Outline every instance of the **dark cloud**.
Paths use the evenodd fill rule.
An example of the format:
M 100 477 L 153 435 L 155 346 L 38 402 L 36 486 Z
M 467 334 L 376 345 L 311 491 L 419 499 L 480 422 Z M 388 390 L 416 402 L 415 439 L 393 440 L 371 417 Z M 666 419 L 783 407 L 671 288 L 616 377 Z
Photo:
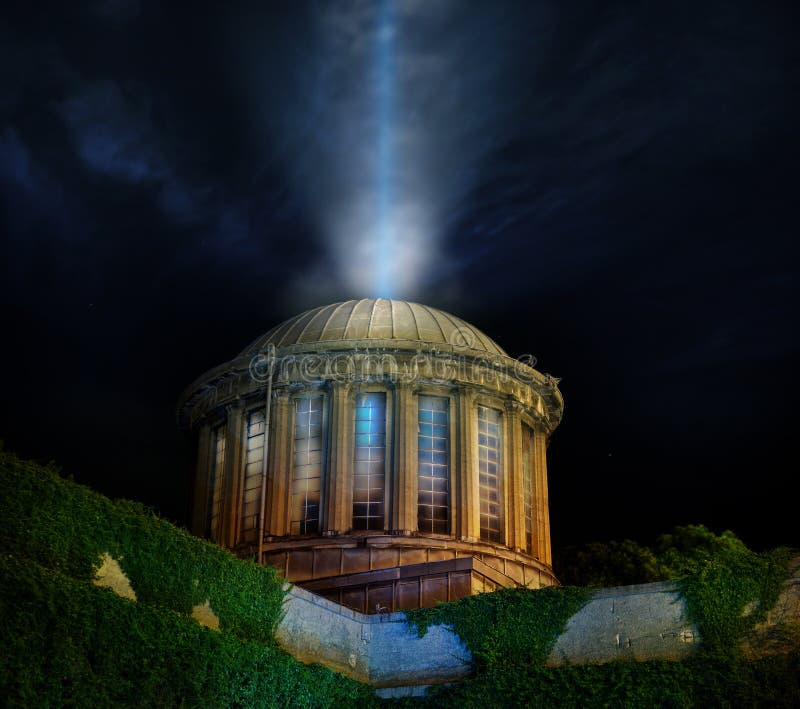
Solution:
M 161 182 L 167 178 L 170 169 L 158 146 L 159 136 L 151 123 L 147 99 L 130 87 L 125 92 L 117 85 L 109 81 L 102 81 L 84 87 L 80 93 L 61 102 L 58 109 L 70 132 L 76 153 L 87 168 L 99 174 L 133 184 Z
M 115 26 L 121 26 L 138 16 L 142 9 L 140 0 L 99 0 L 91 5 L 91 9 L 97 17 Z

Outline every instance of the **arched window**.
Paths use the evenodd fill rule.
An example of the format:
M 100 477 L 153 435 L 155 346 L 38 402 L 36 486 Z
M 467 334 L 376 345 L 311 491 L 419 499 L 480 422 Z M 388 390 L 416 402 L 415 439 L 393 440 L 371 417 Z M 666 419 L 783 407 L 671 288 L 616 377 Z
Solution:
M 502 470 L 501 461 L 501 440 L 502 428 L 501 411 L 478 405 L 478 459 L 480 510 L 480 539 L 488 541 L 502 543 L 503 539 L 502 524 L 501 481 Z
M 418 528 L 420 532 L 447 534 L 449 524 L 449 401 L 446 397 L 428 396 L 420 396 L 418 402 Z
M 319 395 L 295 399 L 295 415 L 291 502 L 290 534 L 315 534 L 319 532 L 320 525 L 321 488 L 323 464 L 323 441 L 322 430 L 323 408 L 323 397 Z
M 213 429 L 211 444 L 211 468 L 209 482 L 209 536 L 214 541 L 218 541 L 218 530 L 219 516 L 222 499 L 222 493 L 224 482 L 225 444 L 226 428 L 224 424 Z
M 386 442 L 386 394 L 378 392 L 366 392 L 357 394 L 355 417 L 355 440 L 352 529 L 357 530 L 384 530 L 384 505 Z

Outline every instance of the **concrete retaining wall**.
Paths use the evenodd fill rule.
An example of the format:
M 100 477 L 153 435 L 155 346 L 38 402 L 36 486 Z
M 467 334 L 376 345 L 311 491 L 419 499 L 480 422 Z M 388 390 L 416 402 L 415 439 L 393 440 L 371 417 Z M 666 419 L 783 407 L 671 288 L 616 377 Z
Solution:
M 285 613 L 276 633 L 277 641 L 295 657 L 304 662 L 315 662 L 377 687 L 424 685 L 462 679 L 470 673 L 470 654 L 457 635 L 442 626 L 431 627 L 422 639 L 406 621 L 403 613 L 367 615 L 346 608 L 298 587 L 291 587 L 284 606 Z
M 422 639 L 406 621 L 404 614 L 366 615 L 345 608 L 298 587 L 292 587 L 287 595 L 284 616 L 277 630 L 277 639 L 294 657 L 305 662 L 315 662 L 377 687 L 395 687 L 432 684 L 462 679 L 470 673 L 470 654 L 457 635 L 444 626 L 432 626 Z M 603 662 L 619 659 L 682 659 L 692 652 L 698 640 L 696 628 L 688 621 L 684 603 L 670 582 L 598 590 L 585 607 L 569 620 L 565 631 L 556 644 L 547 664 Z
M 383 697 L 419 693 L 423 686 L 463 679 L 470 674 L 470 654 L 457 635 L 444 626 L 432 626 L 422 639 L 406 622 L 404 614 L 366 615 L 348 609 L 297 587 L 291 587 L 287 595 L 284 616 L 277 631 L 278 640 L 296 658 L 305 662 L 316 662 L 376 687 Z M 568 621 L 565 631 L 557 641 L 548 660 L 548 665 L 599 663 L 622 659 L 640 661 L 657 659 L 682 660 L 693 652 L 701 642 L 696 627 L 689 621 L 685 604 L 673 582 L 598 589 L 587 604 Z M 790 576 L 775 607 L 744 641 L 744 650 L 752 656 L 775 652 L 784 652 L 800 644 L 800 556 L 790 563 Z
M 549 665 L 588 663 L 601 663 L 619 659 L 636 660 L 666 659 L 671 660 L 685 659 L 694 649 L 699 639 L 697 629 L 689 620 L 684 602 L 673 582 L 657 583 L 601 589 L 595 592 L 589 603 L 569 619 L 565 631 L 557 641 L 548 660 Z

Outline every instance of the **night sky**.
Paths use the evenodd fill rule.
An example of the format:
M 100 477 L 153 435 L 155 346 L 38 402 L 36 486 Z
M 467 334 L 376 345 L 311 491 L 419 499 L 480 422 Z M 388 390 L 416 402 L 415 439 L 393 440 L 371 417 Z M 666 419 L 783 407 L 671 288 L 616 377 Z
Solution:
M 799 542 L 797 484 L 798 159 L 799 6 L 790 2 L 491 2 L 487 1 L 172 3 L 107 0 L 90 3 L 21 3 L 0 13 L 0 228 L 2 235 L 2 383 L 0 438 L 22 456 L 57 461 L 66 473 L 104 493 L 140 500 L 179 524 L 187 521 L 193 443 L 176 426 L 175 405 L 181 391 L 204 370 L 228 360 L 269 327 L 310 307 L 350 298 L 392 295 L 442 308 L 480 327 L 512 355 L 534 354 L 540 370 L 560 377 L 566 412 L 548 450 L 553 546 L 626 537 L 646 541 L 680 523 L 704 523 L 716 531 L 731 529 L 756 548 Z

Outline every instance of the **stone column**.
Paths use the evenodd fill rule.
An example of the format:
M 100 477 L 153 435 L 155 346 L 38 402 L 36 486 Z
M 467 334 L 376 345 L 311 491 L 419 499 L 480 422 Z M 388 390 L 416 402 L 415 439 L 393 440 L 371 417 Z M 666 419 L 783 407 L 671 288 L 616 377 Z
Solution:
M 291 451 L 293 438 L 290 393 L 287 389 L 275 389 L 273 393 L 273 399 L 271 407 L 271 419 L 267 469 L 267 491 L 265 507 L 265 533 L 269 535 L 283 535 L 289 532 L 288 514 L 290 502 L 290 490 L 292 466 Z
M 224 487 L 219 522 L 218 538 L 221 545 L 230 548 L 236 545 L 239 520 L 241 513 L 241 493 L 243 470 L 244 427 L 244 406 L 241 399 L 237 399 L 226 407 L 227 418 L 226 429 L 224 471 Z
M 448 531 L 450 535 L 457 536 L 461 517 L 458 502 L 458 493 L 459 449 L 458 445 L 459 431 L 458 421 L 459 417 L 458 410 L 458 388 L 453 386 L 447 396 L 448 404 L 448 465 L 449 487 L 448 504 L 449 508 L 448 517 L 449 524 Z
M 198 536 L 204 536 L 208 533 L 207 524 L 209 516 L 209 497 L 211 441 L 211 430 L 209 424 L 205 424 L 199 428 L 198 437 L 198 448 L 195 477 L 193 491 L 192 520 L 192 533 Z
M 415 394 L 411 384 L 403 382 L 396 385 L 394 392 L 393 443 L 394 450 L 393 465 L 386 470 L 392 477 L 391 519 L 390 524 L 393 531 L 403 534 L 409 535 L 418 529 L 417 508 L 418 485 L 417 474 L 418 441 L 417 428 L 417 410 Z
M 325 483 L 323 526 L 323 532 L 328 535 L 342 534 L 352 527 L 352 494 L 354 397 L 354 393 L 349 382 L 333 382 L 331 390 L 328 456 Z
M 480 536 L 480 504 L 478 490 L 476 447 L 477 447 L 477 432 L 476 415 L 472 390 L 465 386 L 460 386 L 457 395 L 458 404 L 457 411 L 457 466 L 455 499 L 458 508 L 456 536 L 466 541 L 476 541 Z
M 506 494 L 505 511 L 506 545 L 518 550 L 525 550 L 526 543 L 525 536 L 525 517 L 522 460 L 522 440 L 521 405 L 514 401 L 507 401 L 505 408 L 507 425 L 505 438 L 507 443 L 505 459 L 506 465 L 504 478 Z
M 550 565 L 552 562 L 550 540 L 549 509 L 547 479 L 546 450 L 547 432 L 540 423 L 534 428 L 533 473 L 534 477 L 533 484 L 534 498 L 533 502 L 534 524 L 534 554 L 544 563 Z

